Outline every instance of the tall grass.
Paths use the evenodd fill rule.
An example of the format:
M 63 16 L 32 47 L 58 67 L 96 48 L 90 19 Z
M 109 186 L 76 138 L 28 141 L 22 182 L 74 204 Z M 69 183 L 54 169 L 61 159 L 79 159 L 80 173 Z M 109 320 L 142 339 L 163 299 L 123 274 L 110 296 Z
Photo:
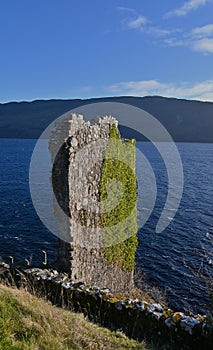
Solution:
M 120 332 L 112 332 L 107 329 L 98 326 L 88 321 L 80 314 L 76 314 L 69 311 L 52 306 L 53 305 L 36 297 L 23 290 L 19 290 L 15 288 L 8 287 L 0 284 L 0 350 L 21 350 L 30 349 L 34 350 L 41 349 L 62 350 L 71 349 L 134 349 L 149 350 L 144 342 L 140 343 L 129 339 Z

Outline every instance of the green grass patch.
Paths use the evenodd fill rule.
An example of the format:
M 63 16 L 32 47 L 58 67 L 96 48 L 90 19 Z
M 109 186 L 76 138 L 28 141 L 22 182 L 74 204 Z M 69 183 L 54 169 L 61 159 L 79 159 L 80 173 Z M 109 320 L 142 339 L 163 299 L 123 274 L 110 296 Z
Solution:
M 76 314 L 69 311 L 52 306 L 51 304 L 33 296 L 25 291 L 15 289 L 0 285 L 0 350 L 48 350 L 89 349 L 93 350 L 104 349 L 110 350 L 117 349 L 134 349 L 147 350 L 144 342 L 140 343 L 130 339 L 120 332 L 112 332 L 105 328 L 96 325 L 88 321 L 80 314 Z

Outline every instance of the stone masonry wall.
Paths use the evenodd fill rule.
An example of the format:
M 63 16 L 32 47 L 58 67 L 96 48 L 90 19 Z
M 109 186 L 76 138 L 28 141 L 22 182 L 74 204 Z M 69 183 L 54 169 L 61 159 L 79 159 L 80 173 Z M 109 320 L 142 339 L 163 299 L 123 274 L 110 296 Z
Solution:
M 119 268 L 119 264 L 113 265 L 107 264 L 103 254 L 102 239 L 102 229 L 100 225 L 100 200 L 99 185 L 104 154 L 109 138 L 110 127 L 114 124 L 117 129 L 118 125 L 117 120 L 110 116 L 98 118 L 90 122 L 84 122 L 83 116 L 72 114 L 69 118 L 69 136 L 58 153 L 55 159 L 53 169 L 53 187 L 58 202 L 64 211 L 70 218 L 70 225 L 71 243 L 61 241 L 59 245 L 57 267 L 64 271 L 68 272 L 74 282 L 82 282 L 95 285 L 102 288 L 107 287 L 114 291 L 126 291 L 132 288 L 134 284 L 133 279 L 133 271 L 126 272 Z

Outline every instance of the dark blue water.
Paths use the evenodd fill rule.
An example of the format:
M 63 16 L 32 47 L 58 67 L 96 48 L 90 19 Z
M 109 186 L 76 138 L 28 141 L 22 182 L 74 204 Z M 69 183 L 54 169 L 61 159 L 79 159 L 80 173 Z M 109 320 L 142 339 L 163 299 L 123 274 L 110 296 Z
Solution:
M 23 262 L 25 258 L 32 261 L 33 265 L 41 265 L 44 257 L 42 250 L 47 251 L 49 263 L 54 261 L 56 256 L 56 244 L 57 240 L 55 236 L 47 230 L 40 220 L 32 204 L 29 188 L 29 168 L 31 156 L 37 140 L 11 139 L 0 139 L 0 174 L 1 178 L 0 183 L 0 255 L 4 261 L 11 262 L 10 256 L 14 256 L 14 262 Z
M 160 156 L 151 144 L 143 143 L 138 146 L 148 159 L 156 175 L 158 193 L 155 207 L 149 221 L 138 231 L 139 243 L 137 254 L 137 267 L 145 271 L 148 284 L 160 287 L 166 291 L 168 300 L 173 308 L 189 310 L 196 312 L 208 312 L 209 304 L 205 279 L 213 275 L 213 247 L 212 243 L 213 235 L 212 205 L 213 191 L 213 144 L 190 144 L 181 143 L 177 144 L 182 159 L 184 170 L 184 191 L 180 207 L 174 219 L 166 230 L 159 234 L 155 233 L 155 228 L 166 198 L 167 184 L 167 179 L 165 166 Z M 32 203 L 29 190 L 29 166 L 32 153 L 36 140 L 11 139 L 0 139 L 0 172 L 1 176 L 0 187 L 0 255 L 5 261 L 10 261 L 9 256 L 13 256 L 15 262 L 21 262 L 25 259 L 32 259 L 32 265 L 41 265 L 43 260 L 42 250 L 47 251 L 49 263 L 56 259 L 56 244 L 58 240 L 54 235 L 47 230 L 38 217 Z M 139 210 L 143 210 L 143 201 L 139 200 Z
M 178 309 L 191 310 L 195 312 L 208 312 L 209 308 L 208 285 L 209 277 L 213 278 L 213 214 L 212 210 L 213 198 L 213 144 L 176 143 L 182 160 L 184 173 L 184 189 L 182 198 L 179 209 L 175 217 L 166 230 L 159 234 L 155 234 L 155 227 L 166 199 L 167 189 L 167 178 L 165 165 L 160 157 L 151 144 L 145 143 L 138 146 L 149 160 L 156 175 L 158 194 L 155 207 L 151 217 L 142 229 L 138 232 L 139 241 L 139 245 L 137 253 L 137 264 L 139 268 L 146 272 L 148 284 L 160 287 L 167 292 L 167 296 L 173 307 Z M 140 199 L 139 211 L 143 204 L 143 199 Z

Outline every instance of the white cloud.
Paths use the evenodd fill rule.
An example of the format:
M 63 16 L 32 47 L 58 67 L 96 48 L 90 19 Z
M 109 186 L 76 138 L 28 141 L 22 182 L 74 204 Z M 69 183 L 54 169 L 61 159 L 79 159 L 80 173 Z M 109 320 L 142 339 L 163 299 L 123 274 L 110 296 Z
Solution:
M 143 15 L 138 13 L 135 9 L 127 7 L 117 7 L 116 9 L 120 12 L 125 14 L 125 16 L 121 21 L 122 26 L 124 30 L 135 30 L 145 34 L 151 35 L 155 37 L 161 37 L 170 34 L 168 30 L 157 27 L 153 25 L 152 24 L 150 20 Z
M 159 37 L 166 36 L 170 34 L 170 31 L 165 29 L 159 28 L 150 24 L 152 23 L 145 17 L 141 15 L 139 17 L 138 15 L 135 19 L 126 21 L 126 28 L 132 30 L 137 30 L 143 33 L 150 35 L 154 37 Z
M 117 10 L 122 11 L 132 12 L 135 13 L 135 10 L 131 8 L 127 7 L 118 6 L 117 9 Z
M 202 27 L 196 27 L 191 31 L 191 35 L 193 36 L 200 37 L 207 36 L 205 37 L 213 36 L 213 24 L 208 24 L 210 25 L 206 25 Z
M 169 35 L 170 34 L 172 33 L 168 30 L 159 28 L 158 27 L 150 26 L 148 29 L 148 34 L 150 34 L 156 37 L 165 36 Z
M 177 36 L 169 37 L 163 40 L 164 44 L 168 46 L 185 46 L 191 48 L 192 50 L 200 52 L 206 54 L 212 54 L 213 52 L 213 24 L 209 24 L 201 27 L 196 27 L 189 32 L 187 33 L 179 33 L 179 37 Z
M 164 17 L 167 18 L 174 16 L 184 16 L 186 15 L 190 12 L 197 9 L 201 6 L 203 6 L 207 4 L 207 3 L 211 1 L 212 0 L 190 0 L 186 2 L 181 6 L 182 7 L 173 10 L 167 13 L 166 14 Z
M 198 51 L 206 53 L 213 53 L 213 38 L 205 38 L 195 41 L 192 47 L 195 51 Z
M 108 90 L 114 93 L 120 93 L 121 91 L 126 94 L 127 94 L 130 92 L 134 92 L 134 94 L 138 95 L 139 92 L 139 95 L 141 91 L 147 91 L 155 89 L 159 86 L 159 83 L 157 81 L 153 80 L 148 80 L 146 81 L 134 81 L 117 83 L 108 87 Z
M 155 95 L 180 98 L 201 100 L 204 101 L 209 101 L 213 102 L 213 80 L 209 80 L 201 82 L 195 83 L 187 83 L 185 82 L 177 84 L 178 83 L 168 83 L 160 82 L 156 80 L 147 80 L 143 81 L 136 81 L 122 82 L 106 87 L 106 91 L 116 95 L 136 96 Z
M 168 38 L 163 40 L 165 41 L 163 41 L 166 45 L 174 47 L 177 46 L 185 46 L 186 44 L 184 40 L 178 39 L 175 37 L 172 37 Z
M 148 23 L 148 20 L 143 16 L 139 16 L 135 19 L 127 22 L 128 27 L 131 29 L 140 29 L 140 28 Z
M 145 16 L 137 14 L 135 10 L 131 8 L 121 7 L 117 7 L 118 11 L 129 13 L 127 17 L 122 21 L 123 27 L 126 30 L 135 30 L 140 32 L 144 35 L 148 35 L 158 40 L 158 42 L 167 46 L 174 47 L 178 47 L 184 46 L 198 52 L 205 54 L 213 54 L 213 24 L 208 24 L 204 26 L 198 27 L 193 28 L 190 32 L 184 32 L 183 29 L 176 28 L 171 30 L 163 28 L 160 28 L 152 24 Z M 170 14 L 176 14 L 183 15 L 194 9 L 198 8 L 199 6 L 204 5 L 208 2 L 213 1 L 213 0 L 192 0 L 185 2 L 183 6 L 169 13 Z

